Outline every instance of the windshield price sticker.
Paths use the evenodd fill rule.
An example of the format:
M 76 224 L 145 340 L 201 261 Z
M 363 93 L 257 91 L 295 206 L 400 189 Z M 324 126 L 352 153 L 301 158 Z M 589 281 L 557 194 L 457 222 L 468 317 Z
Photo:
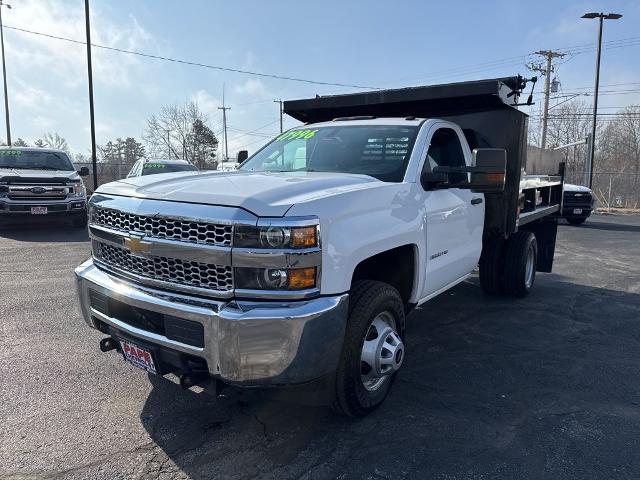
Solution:
M 280 141 L 298 139 L 303 139 L 307 140 L 311 138 L 316 134 L 318 130 L 310 130 L 295 130 L 287 132 L 277 137 L 275 141 Z
M 150 168 L 165 168 L 165 164 L 159 163 L 147 163 L 149 164 L 145 164 L 144 167 L 145 169 Z
M 22 151 L 14 150 L 0 150 L 0 156 L 18 156 L 22 154 Z

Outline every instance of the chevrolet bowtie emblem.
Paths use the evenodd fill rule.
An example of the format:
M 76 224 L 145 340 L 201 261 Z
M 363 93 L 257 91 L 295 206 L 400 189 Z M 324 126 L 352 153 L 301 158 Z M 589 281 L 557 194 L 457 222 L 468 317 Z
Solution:
M 144 254 L 149 252 L 151 248 L 151 243 L 143 240 L 142 237 L 132 236 L 124 239 L 124 247 L 134 254 Z

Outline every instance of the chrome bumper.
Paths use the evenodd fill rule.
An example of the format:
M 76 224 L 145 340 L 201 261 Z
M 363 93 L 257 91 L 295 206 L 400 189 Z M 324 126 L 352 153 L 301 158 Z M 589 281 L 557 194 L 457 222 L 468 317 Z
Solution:
M 158 291 L 135 285 L 98 269 L 90 258 L 75 270 L 82 312 L 86 322 L 95 329 L 99 321 L 128 335 L 158 346 L 203 358 L 207 361 L 209 373 L 231 383 L 251 385 L 282 385 L 304 383 L 334 372 L 341 352 L 347 316 L 348 294 L 286 303 L 217 301 Z M 117 318 L 107 316 L 91 306 L 89 293 L 91 289 L 131 306 L 200 323 L 204 330 L 204 348 L 197 347 L 169 339 L 165 336 L 134 327 Z

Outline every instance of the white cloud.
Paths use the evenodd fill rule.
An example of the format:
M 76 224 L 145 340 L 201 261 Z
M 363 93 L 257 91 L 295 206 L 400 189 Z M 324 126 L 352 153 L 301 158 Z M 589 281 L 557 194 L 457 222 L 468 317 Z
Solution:
M 14 83 L 16 88 L 12 89 L 13 94 L 10 99 L 12 104 L 18 107 L 28 108 L 38 110 L 50 104 L 52 100 L 51 94 L 39 88 L 31 86 L 20 80 Z
M 218 106 L 222 106 L 222 102 L 208 93 L 204 90 L 199 90 L 191 95 L 190 100 L 196 103 L 201 111 L 210 117 L 210 119 L 219 114 Z
M 54 129 L 56 122 L 55 120 L 45 116 L 41 115 L 37 115 L 31 118 L 31 123 L 35 130 L 45 132 Z
M 97 135 L 107 135 L 111 133 L 112 133 L 113 129 L 110 124 L 105 123 L 101 122 L 96 122 L 95 126 L 95 130 Z M 85 126 L 83 129 L 85 132 L 90 133 L 90 126 Z
M 9 63 L 8 70 L 16 69 L 19 73 L 38 71 L 55 78 L 65 86 L 73 87 L 86 82 L 86 46 L 13 30 L 6 30 L 7 59 Z M 85 29 L 84 10 L 80 1 L 73 4 L 51 0 L 24 0 L 7 12 L 4 20 L 7 25 L 81 41 L 85 40 Z M 151 42 L 152 36 L 131 15 L 127 22 L 115 23 L 106 18 L 95 7 L 91 14 L 92 32 L 92 43 L 126 49 L 142 49 Z M 93 64 L 95 82 L 111 86 L 126 86 L 130 84 L 130 67 L 140 61 L 136 57 L 119 53 L 92 48 Z
M 243 83 L 235 87 L 235 92 L 240 95 L 241 95 L 250 100 L 264 100 L 273 97 L 268 89 L 260 79 L 256 78 L 249 78 Z

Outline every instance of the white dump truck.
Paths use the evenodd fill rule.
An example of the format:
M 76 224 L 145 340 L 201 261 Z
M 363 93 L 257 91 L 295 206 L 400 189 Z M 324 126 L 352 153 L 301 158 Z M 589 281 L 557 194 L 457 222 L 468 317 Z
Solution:
M 527 117 L 514 106 L 527 82 L 521 76 L 464 83 L 324 97 L 286 102 L 283 109 L 305 125 L 284 132 L 245 161 L 237 171 L 166 174 L 126 179 L 101 186 L 90 199 L 89 224 L 93 256 L 75 270 L 85 322 L 105 335 L 100 344 L 101 351 L 118 350 L 126 360 L 153 374 L 176 374 L 183 386 L 293 387 L 323 392 L 338 413 L 361 417 L 382 404 L 409 351 L 404 341 L 406 316 L 411 310 L 469 277 L 479 265 L 481 286 L 490 294 L 527 295 L 538 272 L 551 272 L 562 193 L 563 174 L 526 178 L 522 173 L 525 162 Z

